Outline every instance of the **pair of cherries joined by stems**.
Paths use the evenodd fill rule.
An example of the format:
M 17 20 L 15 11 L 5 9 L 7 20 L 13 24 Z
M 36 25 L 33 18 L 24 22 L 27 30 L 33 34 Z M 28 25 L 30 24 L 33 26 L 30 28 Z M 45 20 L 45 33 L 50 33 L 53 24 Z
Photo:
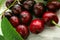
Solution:
M 7 17 L 10 22 L 13 26 L 13 27 L 17 29 L 16 30 L 23 38 L 27 38 L 29 34 L 29 29 L 32 33 L 37 34 L 43 31 L 44 29 L 44 24 L 46 24 L 50 26 L 53 26 L 57 24 L 59 20 L 56 14 L 54 13 L 60 8 L 60 2 L 56 1 L 54 1 L 48 2 L 46 6 L 42 3 L 40 2 L 41 3 L 37 3 L 33 0 L 21 0 L 19 5 L 17 1 L 16 2 L 11 8 L 10 7 L 11 12 L 7 12 L 3 15 L 5 15 L 5 17 Z M 14 0 L 10 0 L 10 1 L 7 0 L 6 5 L 8 9 L 9 4 L 10 6 L 13 1 L 14 3 Z M 33 18 L 35 15 L 35 19 Z M 46 10 L 47 8 L 47 12 Z M 57 10 L 55 10 L 56 8 Z M 51 10 L 52 10 L 52 11 L 51 12 Z M 34 16 L 33 17 L 33 15 L 34 15 Z M 40 19 L 41 18 L 43 19 Z M 28 26 L 29 26 L 29 27 L 28 28 Z

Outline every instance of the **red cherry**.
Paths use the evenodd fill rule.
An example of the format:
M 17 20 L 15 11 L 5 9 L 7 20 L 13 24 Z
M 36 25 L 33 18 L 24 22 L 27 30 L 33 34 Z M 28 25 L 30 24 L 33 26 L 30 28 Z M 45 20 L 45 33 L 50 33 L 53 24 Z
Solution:
M 23 25 L 18 25 L 16 29 L 19 34 L 24 38 L 27 38 L 29 34 L 29 32 L 27 26 Z
M 42 20 L 38 19 L 34 19 L 34 21 L 33 19 L 30 25 L 30 31 L 33 33 L 37 34 L 43 31 L 44 29 L 44 22 Z
M 33 0 L 26 0 L 23 4 L 23 6 L 26 10 L 31 11 L 31 10 L 36 2 Z
M 7 0 L 6 3 L 6 7 L 8 8 L 15 0 Z M 16 4 L 19 2 L 16 1 L 15 3 L 10 9 Z
M 56 5 L 55 5 L 50 2 L 49 3 L 48 1 L 47 6 L 48 11 L 55 12 L 57 11 L 57 9 Z
M 51 3 L 55 5 L 56 5 L 57 8 L 60 8 L 60 2 L 58 1 L 52 1 Z
M 24 11 L 20 13 L 21 18 L 20 18 L 22 23 L 24 24 L 28 24 L 32 19 L 32 18 L 31 14 L 27 11 Z
M 5 14 L 5 18 L 6 16 L 8 19 L 12 16 L 13 16 L 12 12 L 5 12 L 4 16 Z
M 12 11 L 15 15 L 19 15 L 20 12 L 21 14 L 22 9 L 22 5 L 18 4 L 17 4 L 12 7 Z
M 52 12 L 45 12 L 43 16 L 43 19 L 47 25 L 51 26 L 55 26 L 54 25 L 52 22 L 52 20 L 56 22 L 57 24 L 58 22 L 58 18 L 56 14 Z
M 44 7 L 45 7 L 43 3 L 37 3 L 35 4 L 33 9 L 34 9 L 35 16 L 39 17 L 40 15 L 41 17 L 44 11 Z
M 19 25 L 19 21 L 18 17 L 14 16 L 12 16 L 9 20 L 14 27 L 18 26 Z
M 8 7 L 15 1 L 13 0 L 7 0 L 6 2 L 6 6 Z

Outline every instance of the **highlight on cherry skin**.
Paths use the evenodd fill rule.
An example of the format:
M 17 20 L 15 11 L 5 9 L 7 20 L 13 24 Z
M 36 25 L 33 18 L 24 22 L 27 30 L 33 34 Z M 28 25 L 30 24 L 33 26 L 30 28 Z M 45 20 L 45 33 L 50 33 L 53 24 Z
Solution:
M 18 25 L 16 28 L 17 32 L 25 39 L 28 37 L 29 33 L 28 26 L 24 25 Z
M 60 8 L 60 2 L 56 1 L 50 1 L 52 2 L 48 2 L 46 7 L 47 7 L 48 10 L 54 12 L 58 11 Z
M 45 12 L 43 15 L 43 19 L 45 23 L 46 24 L 50 26 L 52 26 L 57 25 L 59 21 L 58 17 L 55 13 L 51 12 Z
M 29 28 L 32 33 L 37 34 L 43 31 L 44 29 L 44 21 L 39 19 L 39 18 L 32 20 L 30 26 L 30 28 Z

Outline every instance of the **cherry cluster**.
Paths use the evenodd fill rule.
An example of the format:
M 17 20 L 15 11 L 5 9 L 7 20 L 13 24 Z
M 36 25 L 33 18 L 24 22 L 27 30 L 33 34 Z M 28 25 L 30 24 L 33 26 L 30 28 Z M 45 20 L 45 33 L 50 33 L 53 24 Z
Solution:
M 4 13 L 5 17 L 7 17 L 7 18 L 16 30 L 25 40 L 28 36 L 30 31 L 31 32 L 35 34 L 37 34 L 43 31 L 44 30 L 44 26 L 45 24 L 49 26 L 53 26 L 56 25 L 51 22 L 54 21 L 55 21 L 57 24 L 59 20 L 56 14 L 56 13 L 60 8 L 60 2 L 56 1 L 51 1 L 46 3 L 48 4 L 44 5 L 44 3 L 40 2 L 37 3 L 35 0 L 20 0 L 18 4 L 17 0 L 14 5 L 9 9 L 12 11 L 6 12 L 5 11 L 5 15 Z M 7 0 L 6 3 L 6 7 L 8 8 L 15 0 Z M 48 0 L 44 0 L 46 1 Z

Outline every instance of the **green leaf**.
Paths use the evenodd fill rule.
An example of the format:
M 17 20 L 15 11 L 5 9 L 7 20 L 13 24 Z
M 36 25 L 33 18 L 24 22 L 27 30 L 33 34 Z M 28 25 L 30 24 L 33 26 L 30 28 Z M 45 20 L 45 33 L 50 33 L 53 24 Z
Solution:
M 1 24 L 2 32 L 4 36 L 7 40 L 23 40 L 23 39 L 13 27 L 10 23 L 6 17 L 3 17 Z
M 5 40 L 4 37 L 0 35 L 0 40 Z
M 3 6 L 6 0 L 0 0 L 0 9 L 2 6 L 2 4 Z

